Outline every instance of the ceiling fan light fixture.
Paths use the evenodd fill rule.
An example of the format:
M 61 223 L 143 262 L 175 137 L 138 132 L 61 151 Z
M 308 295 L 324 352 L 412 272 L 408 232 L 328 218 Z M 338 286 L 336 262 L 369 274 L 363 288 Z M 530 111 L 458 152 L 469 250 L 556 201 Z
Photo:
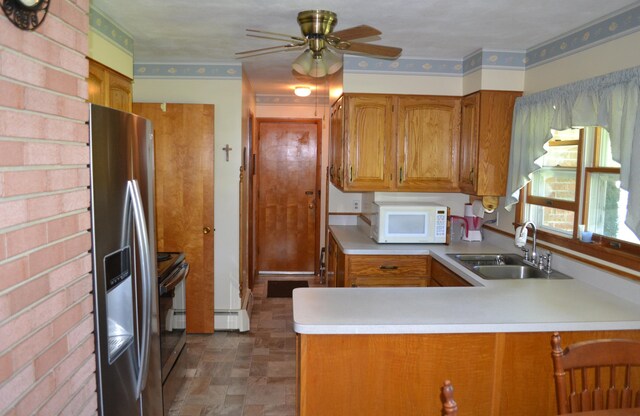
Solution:
M 323 58 L 328 74 L 331 75 L 338 71 L 343 65 L 341 57 L 334 53 L 328 49 L 323 50 Z
M 312 66 L 309 72 L 308 73 L 309 76 L 316 78 L 320 78 L 326 76 L 328 72 L 327 67 L 324 60 L 322 59 L 313 59 Z
M 306 75 L 311 71 L 314 59 L 313 58 L 312 53 L 308 48 L 293 62 L 292 67 L 295 71 L 301 74 Z
M 294 89 L 294 94 L 299 97 L 306 97 L 310 95 L 311 93 L 311 88 L 306 86 L 296 86 Z

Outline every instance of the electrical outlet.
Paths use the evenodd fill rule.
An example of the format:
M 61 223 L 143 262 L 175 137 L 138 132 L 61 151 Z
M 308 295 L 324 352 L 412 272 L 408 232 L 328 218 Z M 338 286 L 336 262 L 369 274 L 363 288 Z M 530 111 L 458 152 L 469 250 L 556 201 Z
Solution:
M 360 209 L 360 202 L 357 200 L 353 200 L 353 208 L 355 211 L 359 211 Z

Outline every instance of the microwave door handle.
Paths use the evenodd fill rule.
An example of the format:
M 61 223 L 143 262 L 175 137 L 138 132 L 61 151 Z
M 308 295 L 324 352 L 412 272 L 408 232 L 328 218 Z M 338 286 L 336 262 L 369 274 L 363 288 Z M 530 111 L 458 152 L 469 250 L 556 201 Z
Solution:
M 151 288 L 152 283 L 149 242 L 141 195 L 138 184 L 136 180 L 130 180 L 128 183 L 128 192 L 130 193 L 133 210 L 137 241 L 140 254 L 140 267 L 142 275 L 141 281 L 142 295 L 142 324 L 140 341 L 139 366 L 136 382 L 136 397 L 139 398 L 145 386 L 148 372 L 150 336 L 151 316 Z

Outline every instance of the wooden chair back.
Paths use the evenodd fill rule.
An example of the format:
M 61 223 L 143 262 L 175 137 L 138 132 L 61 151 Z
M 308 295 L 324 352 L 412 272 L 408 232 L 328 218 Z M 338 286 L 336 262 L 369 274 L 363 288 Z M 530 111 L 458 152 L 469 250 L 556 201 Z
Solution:
M 560 336 L 557 332 L 552 335 L 551 342 L 558 415 L 597 410 L 640 407 L 640 341 L 620 339 L 605 339 L 586 341 L 573 344 L 562 350 Z
M 453 398 L 453 387 L 450 381 L 446 380 L 443 385 L 441 389 L 441 399 L 443 407 L 442 410 L 442 416 L 457 416 L 458 412 L 457 405 Z

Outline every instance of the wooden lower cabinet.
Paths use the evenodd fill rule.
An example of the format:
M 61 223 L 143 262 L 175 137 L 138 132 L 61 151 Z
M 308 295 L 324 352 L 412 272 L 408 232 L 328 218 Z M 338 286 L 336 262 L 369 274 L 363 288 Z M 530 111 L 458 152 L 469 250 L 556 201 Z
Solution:
M 428 286 L 429 281 L 431 258 L 430 256 L 413 255 L 398 256 L 400 255 L 371 255 L 367 256 L 353 255 L 347 255 L 345 260 L 346 268 L 344 282 L 346 287 L 399 286 Z
M 431 260 L 431 276 L 429 284 L 430 287 L 461 287 L 472 286 L 472 285 L 436 260 Z
M 351 416 L 356 415 L 379 416 L 399 415 L 408 416 L 438 415 L 441 409 L 440 388 L 444 380 L 450 379 L 454 387 L 454 394 L 461 416 L 550 416 L 556 414 L 556 407 L 550 342 L 551 332 L 534 333 L 434 334 L 380 335 L 319 335 L 297 334 L 297 416 Z M 581 332 L 561 332 L 563 345 L 594 338 L 625 338 L 640 339 L 640 331 L 585 331 Z

